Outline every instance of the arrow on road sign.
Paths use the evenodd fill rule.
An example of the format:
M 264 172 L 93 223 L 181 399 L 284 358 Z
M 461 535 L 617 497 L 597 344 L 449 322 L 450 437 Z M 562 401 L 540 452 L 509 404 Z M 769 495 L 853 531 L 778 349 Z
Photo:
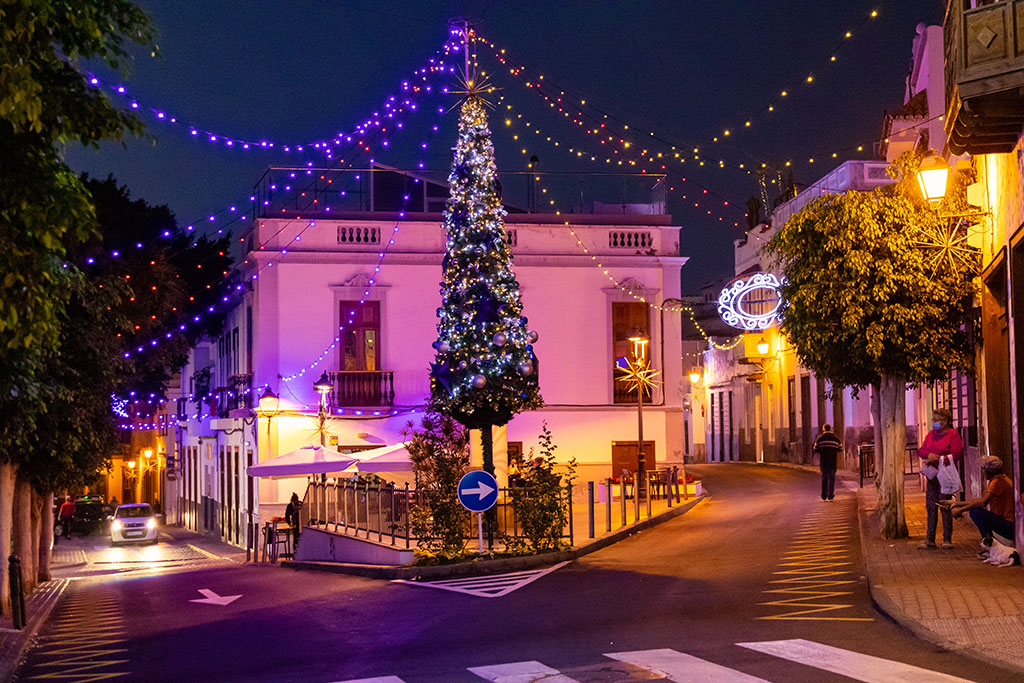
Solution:
M 198 589 L 198 591 L 205 597 L 200 599 L 193 599 L 189 601 L 191 602 L 209 604 L 224 606 L 229 604 L 235 600 L 241 597 L 241 595 L 225 596 L 219 596 L 214 591 L 207 589 Z
M 494 487 L 489 486 L 483 482 L 479 482 L 476 488 L 464 488 L 459 491 L 464 495 L 475 495 L 482 499 L 495 491 Z

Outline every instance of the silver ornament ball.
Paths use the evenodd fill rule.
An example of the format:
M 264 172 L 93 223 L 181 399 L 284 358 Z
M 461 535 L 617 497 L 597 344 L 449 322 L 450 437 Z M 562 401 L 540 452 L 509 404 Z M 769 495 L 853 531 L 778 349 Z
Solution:
M 538 332 L 531 330 L 527 332 L 527 339 L 529 343 L 536 343 L 539 338 Z
M 533 363 L 529 361 L 524 361 L 519 363 L 517 367 L 519 373 L 524 377 L 533 374 L 534 368 Z
M 507 338 L 504 333 L 498 332 L 493 336 L 492 340 L 495 346 L 501 347 L 506 344 Z
M 487 381 L 486 377 L 482 375 L 478 374 L 472 378 L 472 386 L 477 389 L 482 389 L 486 385 Z

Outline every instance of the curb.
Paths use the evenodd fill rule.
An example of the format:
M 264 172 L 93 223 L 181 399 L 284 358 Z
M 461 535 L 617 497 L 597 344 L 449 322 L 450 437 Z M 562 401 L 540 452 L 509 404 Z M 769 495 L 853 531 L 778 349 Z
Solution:
M 670 520 L 694 509 L 708 500 L 709 496 L 705 494 L 645 520 L 619 530 L 576 549 L 528 556 L 477 561 L 469 563 L 418 567 L 412 566 L 389 567 L 385 566 L 346 563 L 282 561 L 280 566 L 297 570 L 306 570 L 348 574 L 383 580 L 417 580 L 457 576 L 473 576 L 524 570 L 577 559 L 625 539 L 634 534 Z
M 14 675 L 19 667 L 29 644 L 42 625 L 46 623 L 52 611 L 70 584 L 69 579 L 50 579 L 61 583 L 54 591 L 54 595 L 48 599 L 42 608 L 34 614 L 32 620 L 13 640 L 13 645 L 9 652 L 4 652 L 5 657 L 0 657 L 0 681 L 10 682 L 14 680 Z
M 873 606 L 882 615 L 920 639 L 947 650 L 999 668 L 1024 674 L 1024 665 L 995 657 L 973 648 L 950 641 L 933 631 L 916 620 L 909 617 L 900 609 L 892 599 L 882 593 L 872 578 L 871 571 L 872 563 L 867 548 L 867 518 L 868 512 L 863 506 L 862 497 L 858 488 L 857 501 L 858 529 L 869 593 Z

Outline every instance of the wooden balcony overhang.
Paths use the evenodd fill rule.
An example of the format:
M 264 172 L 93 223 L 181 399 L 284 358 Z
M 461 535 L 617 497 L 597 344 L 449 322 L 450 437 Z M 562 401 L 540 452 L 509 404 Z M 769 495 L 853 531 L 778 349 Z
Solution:
M 946 73 L 947 113 L 945 124 L 949 149 L 953 154 L 981 154 L 1010 152 L 1016 145 L 1024 128 L 1024 0 L 998 0 L 977 7 L 969 0 L 949 0 L 944 24 Z

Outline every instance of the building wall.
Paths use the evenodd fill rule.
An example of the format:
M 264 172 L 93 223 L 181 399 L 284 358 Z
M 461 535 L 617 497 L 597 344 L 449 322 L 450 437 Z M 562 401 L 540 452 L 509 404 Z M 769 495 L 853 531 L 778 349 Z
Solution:
M 409 421 L 418 422 L 429 393 L 428 367 L 434 356 L 436 310 L 441 304 L 440 286 L 444 236 L 436 219 L 403 221 L 394 233 L 394 222 L 351 219 L 319 221 L 283 254 L 279 251 L 306 223 L 262 219 L 254 225 L 252 243 L 267 242 L 267 248 L 249 253 L 243 269 L 248 287 L 226 320 L 225 333 L 238 327 L 241 340 L 248 335 L 246 309 L 252 307 L 252 359 L 242 343 L 227 372 L 215 339 L 197 347 L 181 377 L 186 406 L 182 423 L 182 518 L 186 525 L 244 545 L 247 523 L 281 515 L 290 493 L 305 494 L 305 479 L 257 480 L 250 500 L 244 462 L 250 448 L 258 462 L 317 441 L 316 416 L 319 398 L 311 387 L 321 372 L 339 369 L 339 350 L 334 342 L 342 321 L 339 301 L 380 301 L 380 369 L 394 372 L 395 405 L 385 408 L 337 411 L 328 418 L 327 443 L 340 449 L 377 447 L 399 442 Z M 546 422 L 552 432 L 560 462 L 578 461 L 580 475 L 601 479 L 612 475 L 612 443 L 637 441 L 636 404 L 615 404 L 611 318 L 613 302 L 635 302 L 639 296 L 653 303 L 679 296 L 680 269 L 686 259 L 678 255 L 678 229 L 659 216 L 592 217 L 574 215 L 576 238 L 558 217 L 515 216 L 528 222 L 506 224 L 514 237 L 515 270 L 530 328 L 538 332 L 539 384 L 546 407 L 514 418 L 507 427 L 507 441 L 520 443 L 526 455 Z M 648 467 L 683 461 L 685 448 L 680 315 L 649 308 L 650 357 L 665 381 L 644 409 L 644 439 L 656 443 L 653 463 L 648 453 Z M 268 421 L 242 409 L 225 418 L 210 419 L 211 406 L 200 403 L 195 379 L 209 366 L 213 387 L 236 371 L 249 371 L 250 408 L 267 385 L 279 395 L 281 414 Z M 377 229 L 383 244 L 339 244 L 339 231 L 352 227 Z M 600 261 L 600 269 L 577 243 L 577 236 Z M 623 247 L 642 233 L 644 248 Z M 614 287 L 604 269 L 617 276 L 625 287 Z M 376 271 L 384 245 L 388 246 L 380 270 Z M 402 472 L 388 478 L 402 481 Z

